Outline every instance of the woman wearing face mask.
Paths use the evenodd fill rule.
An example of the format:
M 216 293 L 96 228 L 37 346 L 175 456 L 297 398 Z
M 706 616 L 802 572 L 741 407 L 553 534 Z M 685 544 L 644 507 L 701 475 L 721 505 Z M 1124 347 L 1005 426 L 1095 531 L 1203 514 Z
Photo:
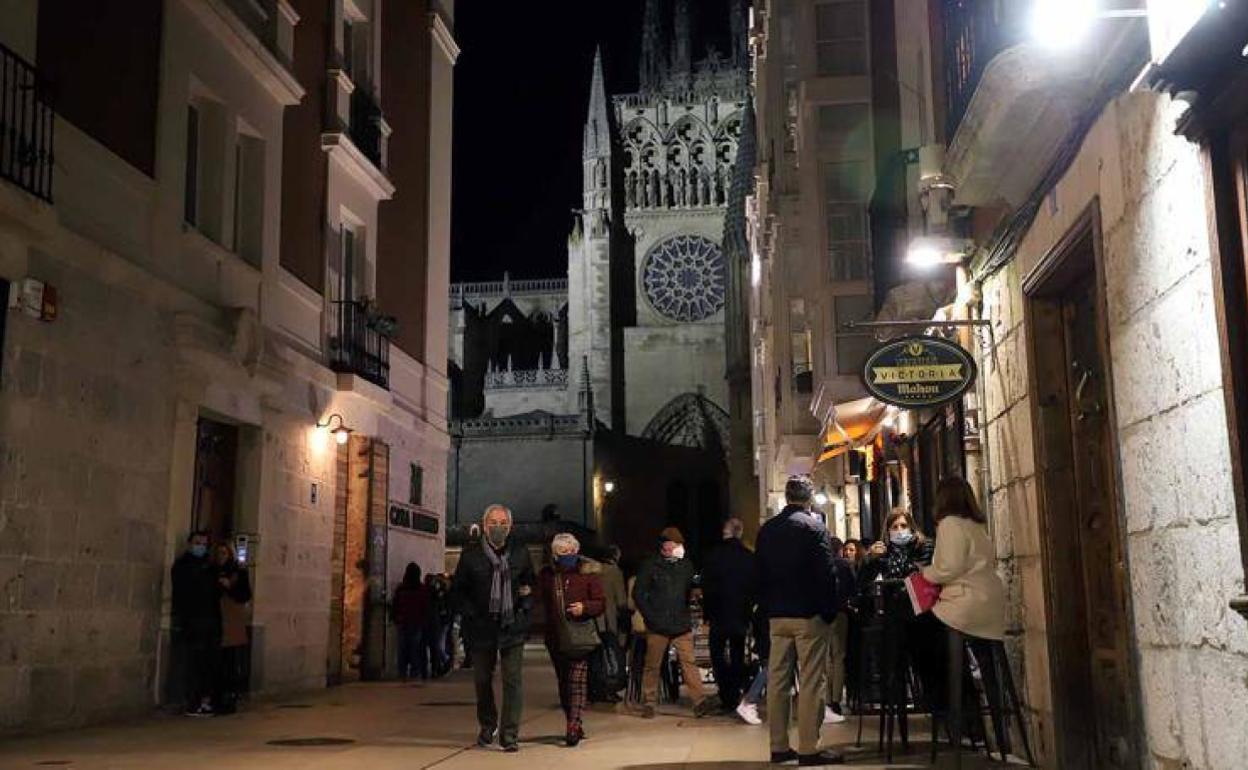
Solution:
M 558 679 L 560 700 L 567 722 L 565 741 L 568 746 L 576 746 L 585 736 L 582 719 L 587 700 L 588 682 L 588 658 L 572 658 L 560 649 L 558 629 L 564 620 L 581 621 L 601 616 L 605 608 L 605 597 L 600 578 L 601 564 L 579 555 L 580 544 L 571 533 L 561 533 L 554 536 L 550 547 L 554 564 L 544 568 L 539 578 L 541 596 L 546 616 L 544 640 Z
M 887 579 L 901 579 L 931 564 L 935 545 L 922 533 L 918 531 L 910 514 L 899 508 L 888 516 L 885 527 L 888 543 L 877 542 L 872 545 L 859 574 L 860 581 L 874 581 L 878 576 Z

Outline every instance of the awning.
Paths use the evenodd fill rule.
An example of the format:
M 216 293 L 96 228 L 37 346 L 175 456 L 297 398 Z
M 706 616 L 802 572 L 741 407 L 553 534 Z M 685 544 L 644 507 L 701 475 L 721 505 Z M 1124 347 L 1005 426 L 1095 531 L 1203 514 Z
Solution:
M 870 443 L 878 433 L 889 411 L 889 406 L 871 397 L 836 404 L 823 432 L 823 441 L 816 460 L 816 465 L 844 454 L 854 448 Z

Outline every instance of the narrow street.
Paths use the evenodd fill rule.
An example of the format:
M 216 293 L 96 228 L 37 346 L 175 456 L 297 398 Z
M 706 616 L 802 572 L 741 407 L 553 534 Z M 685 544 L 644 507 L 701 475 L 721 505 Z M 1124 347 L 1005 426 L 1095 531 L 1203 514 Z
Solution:
M 239 715 L 206 719 L 166 716 L 120 725 L 111 725 L 10 741 L 0 748 L 0 766 L 3 770 L 55 766 L 86 770 L 140 770 L 173 768 L 288 769 L 365 768 L 369 770 L 436 768 L 443 770 L 626 768 L 630 770 L 744 770 L 767 767 L 766 725 L 752 727 L 726 716 L 694 720 L 685 708 L 663 707 L 653 722 L 616 713 L 612 707 L 598 706 L 586 717 L 587 741 L 574 750 L 562 746 L 563 719 L 557 705 L 554 677 L 543 651 L 533 647 L 526 653 L 526 700 L 519 755 L 473 746 L 476 730 L 470 672 L 464 670 L 429 684 L 380 683 L 351 685 L 284 700 L 255 704 Z M 909 757 L 895 756 L 893 764 L 884 764 L 871 745 L 875 732 L 865 729 L 863 750 L 852 748 L 857 722 L 824 729 L 825 745 L 845 745 L 851 765 L 872 768 L 926 767 L 926 742 L 914 743 Z M 280 745 L 279 741 L 309 742 L 320 737 L 348 741 L 334 746 Z M 963 761 L 964 768 L 1001 767 L 980 757 Z

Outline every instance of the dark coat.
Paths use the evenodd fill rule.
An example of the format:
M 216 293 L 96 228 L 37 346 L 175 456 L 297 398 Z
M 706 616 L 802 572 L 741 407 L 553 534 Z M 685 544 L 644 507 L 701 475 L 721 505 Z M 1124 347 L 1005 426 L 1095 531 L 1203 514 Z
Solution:
M 431 592 L 428 586 L 419 583 L 415 585 L 400 584 L 395 591 L 392 605 L 393 609 L 393 618 L 396 625 L 411 629 L 423 628 L 428 624 L 431 604 Z
M 577 618 L 567 615 L 563 616 L 575 620 L 587 620 L 602 616 L 606 608 L 606 601 L 601 580 L 601 564 L 582 557 L 575 571 L 549 566 L 544 568 L 539 576 L 540 591 L 545 614 L 544 642 L 549 649 L 556 650 L 558 646 L 558 625 L 561 621 L 560 615 L 568 605 L 578 602 L 584 603 L 584 613 Z M 561 607 L 559 603 L 555 583 L 556 576 L 561 580 L 564 601 Z
M 528 551 L 513 539 L 509 539 L 504 551 L 510 567 L 514 614 L 513 623 L 501 628 L 499 617 L 490 615 L 489 605 L 493 568 L 483 548 L 490 546 L 477 543 L 465 547 L 452 580 L 452 592 L 455 604 L 461 613 L 465 636 L 474 648 L 487 648 L 495 646 L 504 649 L 524 643 L 530 627 L 531 598 L 519 596 L 520 586 L 536 587 L 536 578 Z
M 733 635 L 741 635 L 747 632 L 756 598 L 756 566 L 754 553 L 738 537 L 723 541 L 713 548 L 707 557 L 702 574 L 703 601 L 704 615 L 707 621 L 720 632 Z
M 641 613 L 648 631 L 667 636 L 679 636 L 692 630 L 692 616 L 689 604 L 689 597 L 695 583 L 695 570 L 692 562 L 685 558 L 673 561 L 654 554 L 644 561 L 638 571 L 633 590 L 634 603 Z
M 197 635 L 219 635 L 221 631 L 221 614 L 220 601 L 223 591 L 217 579 L 217 571 L 208 557 L 196 557 L 185 551 L 174 563 L 171 569 L 172 594 L 171 607 L 174 623 L 185 633 Z
M 768 618 L 808 618 L 820 616 L 829 623 L 834 619 L 841 604 L 838 594 L 833 552 L 828 531 L 824 525 L 799 507 L 789 505 L 762 526 L 756 542 L 759 599 Z

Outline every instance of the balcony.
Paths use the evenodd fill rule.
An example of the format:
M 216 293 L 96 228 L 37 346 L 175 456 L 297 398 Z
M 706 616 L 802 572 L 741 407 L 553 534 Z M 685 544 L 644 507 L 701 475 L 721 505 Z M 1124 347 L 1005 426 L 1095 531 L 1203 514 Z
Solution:
M 52 203 L 53 136 L 55 117 L 47 84 L 41 82 L 35 68 L 8 48 L 0 44 L 0 176 L 42 200 Z
M 1085 39 L 1062 49 L 1048 48 L 1029 38 L 1026 27 L 1030 3 L 1013 0 L 946 0 L 943 5 L 945 34 L 946 137 L 948 145 L 945 170 L 957 186 L 955 205 L 1019 207 L 1034 193 L 1070 136 L 1103 107 L 1108 95 L 1126 86 L 1147 60 L 1147 27 L 1140 19 L 1103 19 L 1096 22 Z M 1123 11 L 1137 8 L 1142 0 L 1106 0 L 1106 10 Z
M 382 388 L 389 388 L 389 353 L 390 335 L 379 328 L 378 318 L 369 313 L 365 303 L 354 301 L 336 301 L 331 304 L 331 329 L 337 333 L 332 333 L 329 341 L 330 365 L 334 371 L 358 376 Z

